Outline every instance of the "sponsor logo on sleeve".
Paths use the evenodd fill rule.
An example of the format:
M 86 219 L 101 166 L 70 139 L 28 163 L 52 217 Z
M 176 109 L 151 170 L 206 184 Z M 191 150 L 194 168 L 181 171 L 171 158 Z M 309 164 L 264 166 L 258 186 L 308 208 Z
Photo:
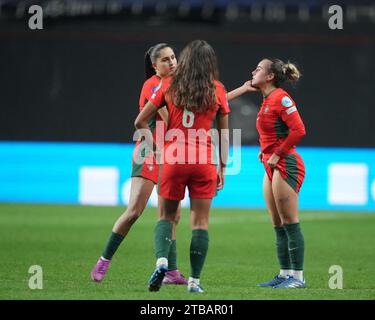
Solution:
M 296 106 L 294 106 L 286 110 L 286 113 L 289 115 L 294 112 L 298 110 L 297 109 Z

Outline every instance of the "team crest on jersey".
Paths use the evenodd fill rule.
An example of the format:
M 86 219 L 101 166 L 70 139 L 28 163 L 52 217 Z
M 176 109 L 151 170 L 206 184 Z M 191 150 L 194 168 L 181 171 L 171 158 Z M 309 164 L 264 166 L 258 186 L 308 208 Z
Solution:
M 266 105 L 264 111 L 264 113 L 267 113 L 269 111 L 269 107 L 270 106 Z
M 153 168 L 154 168 L 153 165 L 149 165 L 147 166 L 150 172 L 152 172 Z
M 284 96 L 281 101 L 282 105 L 287 108 L 291 107 L 293 105 L 293 101 L 287 96 Z

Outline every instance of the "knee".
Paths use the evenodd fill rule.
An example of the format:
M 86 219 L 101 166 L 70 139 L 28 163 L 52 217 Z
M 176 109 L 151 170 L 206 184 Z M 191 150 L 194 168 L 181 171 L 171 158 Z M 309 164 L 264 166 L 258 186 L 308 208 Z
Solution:
M 141 216 L 142 212 L 143 211 L 136 209 L 138 208 L 131 208 L 130 210 L 129 208 L 125 214 L 125 218 L 128 222 L 133 223 Z

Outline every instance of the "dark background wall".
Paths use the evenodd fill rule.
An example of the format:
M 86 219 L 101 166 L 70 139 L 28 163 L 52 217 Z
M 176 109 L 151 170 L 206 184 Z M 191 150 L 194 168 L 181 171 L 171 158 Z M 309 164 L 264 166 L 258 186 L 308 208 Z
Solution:
M 230 90 L 240 85 L 250 77 L 250 73 L 262 57 L 275 57 L 296 62 L 300 66 L 303 76 L 296 88 L 287 88 L 296 102 L 309 133 L 300 144 L 310 146 L 342 146 L 375 147 L 375 131 L 373 127 L 375 116 L 374 94 L 375 88 L 375 22 L 349 23 L 344 24 L 344 30 L 329 30 L 327 22 L 320 20 L 304 23 L 292 21 L 275 22 L 225 21 L 182 21 L 175 19 L 142 19 L 127 21 L 122 17 L 96 17 L 88 19 L 46 19 L 43 30 L 35 31 L 28 29 L 26 19 L 0 19 L 0 140 L 55 141 L 131 142 L 133 133 L 133 122 L 138 112 L 138 98 L 144 80 L 143 67 L 143 56 L 148 47 L 159 42 L 169 42 L 178 54 L 186 43 L 196 38 L 208 40 L 217 52 L 222 82 Z M 243 141 L 248 144 L 256 144 L 255 119 L 256 111 L 261 101 L 261 94 L 247 94 L 231 104 L 232 108 L 231 127 L 243 129 Z

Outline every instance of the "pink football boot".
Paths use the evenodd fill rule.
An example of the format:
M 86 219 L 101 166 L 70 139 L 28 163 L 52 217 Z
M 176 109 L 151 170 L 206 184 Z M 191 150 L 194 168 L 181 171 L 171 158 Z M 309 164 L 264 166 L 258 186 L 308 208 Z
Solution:
M 101 282 L 103 279 L 107 271 L 111 261 L 109 260 L 105 260 L 101 257 L 100 257 L 96 264 L 91 273 L 91 279 L 96 282 Z
M 167 284 L 183 285 L 187 285 L 188 282 L 186 278 L 177 270 L 170 270 L 172 271 L 167 271 L 163 280 L 163 284 L 169 285 Z

